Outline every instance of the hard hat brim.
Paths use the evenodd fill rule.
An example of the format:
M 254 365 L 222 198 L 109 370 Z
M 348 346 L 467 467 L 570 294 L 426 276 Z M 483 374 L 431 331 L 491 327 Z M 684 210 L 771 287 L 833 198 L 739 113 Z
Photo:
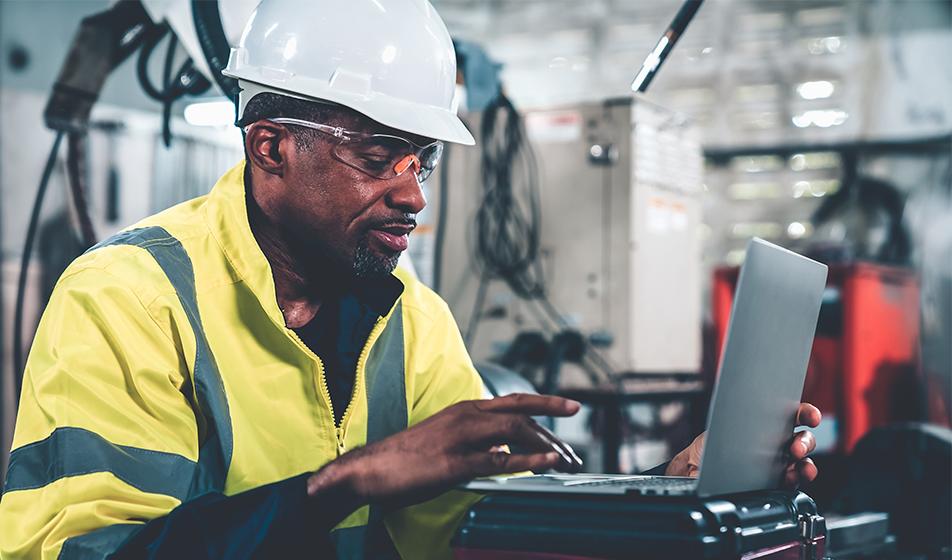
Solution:
M 465 125 L 454 112 L 437 107 L 428 107 L 416 106 L 401 108 L 399 102 L 392 104 L 381 104 L 377 102 L 363 108 L 356 104 L 344 104 L 380 123 L 394 129 L 438 140 L 466 145 L 475 145 L 475 139 Z
M 238 116 L 240 122 L 246 105 L 258 93 L 270 92 L 316 102 L 328 102 L 349 108 L 392 129 L 439 140 L 466 145 L 475 145 L 475 139 L 455 112 L 438 107 L 413 103 L 381 94 L 363 95 L 356 95 L 323 87 L 314 87 L 314 83 L 304 84 L 298 83 L 293 86 L 285 84 L 281 87 L 248 79 L 226 70 L 222 74 L 239 79 L 241 91 L 239 98 Z

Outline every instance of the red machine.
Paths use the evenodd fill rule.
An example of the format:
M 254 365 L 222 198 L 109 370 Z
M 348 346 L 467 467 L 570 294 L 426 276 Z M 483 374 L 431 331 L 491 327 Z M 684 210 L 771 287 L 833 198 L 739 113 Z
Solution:
M 898 421 L 916 419 L 923 405 L 917 373 L 920 316 L 919 287 L 916 275 L 909 269 L 866 263 L 850 263 L 831 266 L 803 394 L 804 400 L 816 404 L 824 414 L 824 423 L 835 426 L 837 439 L 832 451 L 848 453 L 859 439 L 872 428 Z M 712 294 L 713 316 L 718 361 L 725 337 L 739 271 L 735 266 L 715 270 Z

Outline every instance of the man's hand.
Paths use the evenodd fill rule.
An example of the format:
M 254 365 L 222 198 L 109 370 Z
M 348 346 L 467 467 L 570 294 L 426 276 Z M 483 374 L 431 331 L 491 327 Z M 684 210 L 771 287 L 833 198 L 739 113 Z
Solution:
M 408 429 L 378 442 L 350 452 L 330 463 L 309 478 L 308 493 L 312 496 L 322 495 L 346 502 L 353 509 L 369 502 L 399 506 L 423 501 L 475 477 L 527 471 L 544 471 L 550 469 L 577 471 L 581 466 L 581 461 L 571 448 L 529 417 L 541 415 L 561 417 L 574 415 L 579 409 L 579 403 L 558 397 L 523 394 L 517 394 L 488 400 L 465 401 L 452 406 Z M 509 453 L 503 447 L 509 444 L 517 445 L 523 453 Z
M 815 449 L 816 442 L 812 432 L 804 431 L 796 434 L 792 437 L 789 447 L 790 462 L 785 473 L 785 484 L 791 487 L 811 481 L 816 478 L 818 472 L 813 460 L 806 456 Z M 685 449 L 676 455 L 668 465 L 665 474 L 669 476 L 687 476 L 696 477 L 699 471 L 705 434 L 702 433 Z M 796 425 L 813 428 L 817 427 L 821 420 L 821 413 L 815 406 L 802 402 L 797 412 Z

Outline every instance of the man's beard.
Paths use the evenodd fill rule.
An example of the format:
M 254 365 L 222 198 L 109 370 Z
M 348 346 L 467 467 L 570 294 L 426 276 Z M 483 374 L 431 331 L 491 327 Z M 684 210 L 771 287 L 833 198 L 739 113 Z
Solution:
M 383 276 L 391 273 L 395 270 L 400 254 L 395 252 L 393 255 L 382 255 L 374 252 L 369 246 L 367 236 L 360 239 L 355 250 L 352 271 L 355 278 L 371 278 Z

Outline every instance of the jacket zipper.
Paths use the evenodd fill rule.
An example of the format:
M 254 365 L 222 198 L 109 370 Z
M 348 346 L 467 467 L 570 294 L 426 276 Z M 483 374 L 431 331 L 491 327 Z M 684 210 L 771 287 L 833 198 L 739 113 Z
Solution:
M 342 416 L 340 426 L 336 428 L 338 445 L 338 457 L 346 451 L 344 440 L 344 433 L 350 417 L 353 406 L 353 402 L 356 400 L 357 390 L 361 383 L 365 383 L 365 363 L 369 355 L 370 348 L 372 347 L 386 323 L 386 317 L 381 317 L 376 322 L 370 333 L 357 361 L 354 385 L 350 400 Z M 329 392 L 326 386 L 326 378 L 322 375 L 322 381 L 324 381 L 325 391 Z
M 335 424 L 334 426 L 338 457 L 343 454 L 345 447 L 342 427 L 336 424 L 334 409 L 326 379 L 325 370 L 321 359 L 317 356 L 318 369 L 321 391 L 325 398 L 330 410 L 331 417 Z M 353 400 L 353 392 L 350 399 Z M 356 388 L 356 378 L 355 380 L 355 390 Z
M 385 323 L 385 318 L 381 317 L 375 324 L 358 358 L 354 382 L 350 399 L 339 424 L 337 423 L 322 360 L 308 347 L 292 329 L 285 329 L 302 348 L 317 361 L 321 391 L 328 405 L 334 426 L 338 457 L 346 452 L 345 437 L 345 427 L 349 419 L 358 390 L 364 378 L 364 366 L 370 350 Z

